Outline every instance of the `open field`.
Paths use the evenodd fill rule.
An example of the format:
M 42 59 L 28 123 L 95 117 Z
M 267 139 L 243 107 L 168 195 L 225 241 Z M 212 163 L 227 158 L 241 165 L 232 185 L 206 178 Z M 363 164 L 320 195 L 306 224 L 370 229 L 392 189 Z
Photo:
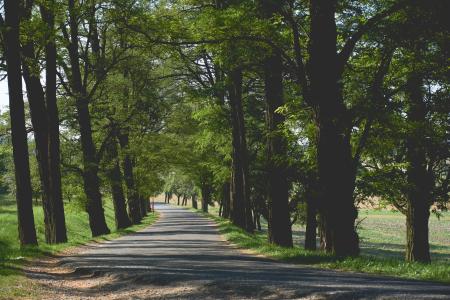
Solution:
M 93 239 L 89 227 L 87 213 L 75 202 L 65 204 L 66 222 L 69 242 L 63 244 L 49 245 L 45 243 L 44 236 L 43 209 L 39 206 L 35 206 L 34 211 L 39 247 L 28 247 L 21 250 L 18 239 L 16 205 L 13 197 L 3 194 L 0 198 L 0 298 L 19 296 L 26 296 L 31 289 L 32 283 L 23 276 L 20 266 L 28 259 L 48 254 L 53 254 L 68 248 L 84 244 L 91 241 L 95 241 L 108 240 L 117 237 L 126 233 L 133 232 L 150 224 L 156 220 L 157 215 L 151 214 L 140 224 L 120 231 L 115 231 L 114 212 L 112 202 L 106 197 L 104 208 L 107 223 L 112 233 Z
M 363 254 L 392 258 L 397 258 L 402 259 L 404 255 L 406 240 L 406 235 L 405 216 L 398 212 L 393 211 L 373 210 L 361 210 L 359 216 L 362 221 L 358 231 L 361 238 L 361 246 Z M 435 215 L 431 215 L 429 225 L 430 241 L 430 245 L 432 260 L 450 264 L 450 213 L 446 212 L 438 219 Z

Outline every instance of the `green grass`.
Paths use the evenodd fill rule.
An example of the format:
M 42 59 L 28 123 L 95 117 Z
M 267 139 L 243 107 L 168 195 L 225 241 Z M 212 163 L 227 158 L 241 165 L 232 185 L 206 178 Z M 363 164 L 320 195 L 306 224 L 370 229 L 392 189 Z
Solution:
M 211 207 L 210 213 L 206 215 L 218 224 L 220 233 L 229 241 L 244 249 L 248 249 L 260 254 L 279 260 L 325 268 L 388 275 L 404 278 L 435 281 L 450 283 L 450 234 L 444 234 L 450 230 L 450 214 L 445 214 L 441 220 L 430 219 L 430 236 L 432 253 L 434 261 L 430 264 L 408 263 L 403 260 L 404 242 L 404 218 L 398 213 L 387 211 L 361 211 L 360 216 L 367 218 L 362 221 L 359 233 L 362 241 L 361 245 L 362 253 L 360 257 L 354 258 L 338 259 L 322 252 L 308 251 L 304 250 L 300 240 L 304 235 L 301 226 L 294 226 L 294 239 L 296 246 L 292 248 L 284 248 L 273 245 L 267 242 L 267 234 L 263 225 L 263 231 L 250 234 L 233 225 L 229 221 L 217 216 L 217 208 Z
M 405 216 L 399 212 L 384 210 L 361 210 L 359 216 L 362 220 L 358 232 L 361 238 L 361 245 L 362 253 L 368 255 L 392 258 L 393 259 L 402 259 L 404 256 L 406 240 L 406 224 Z M 434 215 L 430 216 L 429 228 L 430 236 L 430 246 L 432 261 L 450 265 L 450 213 L 446 212 L 439 219 Z
M 34 213 L 39 246 L 35 247 L 31 247 L 21 248 L 18 239 L 16 207 L 15 201 L 10 195 L 0 195 L 0 298 L 12 298 L 22 296 L 30 296 L 33 291 L 33 283 L 24 276 L 22 271 L 21 266 L 32 258 L 53 254 L 69 248 L 85 244 L 94 241 L 110 240 L 128 233 L 134 232 L 151 224 L 157 219 L 158 214 L 151 214 L 143 220 L 141 224 L 133 226 L 123 230 L 116 230 L 115 226 L 113 205 L 110 199 L 105 199 L 104 210 L 105 208 L 105 215 L 108 226 L 112 232 L 110 234 L 92 238 L 89 226 L 87 213 L 82 210 L 81 207 L 74 202 L 65 204 L 67 231 L 69 241 L 67 243 L 52 245 L 46 244 L 44 238 L 44 231 L 43 212 L 42 207 L 35 205 L 34 209 Z

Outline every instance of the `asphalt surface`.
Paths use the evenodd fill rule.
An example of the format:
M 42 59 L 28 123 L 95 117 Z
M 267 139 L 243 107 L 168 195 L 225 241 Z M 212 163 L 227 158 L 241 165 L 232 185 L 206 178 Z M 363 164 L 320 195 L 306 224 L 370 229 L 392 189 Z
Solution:
M 76 255 L 64 258 L 62 264 L 73 268 L 72 278 L 79 276 L 108 277 L 110 281 L 98 291 L 104 295 L 128 288 L 138 289 L 142 287 L 150 287 L 148 294 L 142 293 L 132 299 L 155 298 L 154 291 L 175 289 L 177 293 L 157 293 L 159 299 L 409 299 L 450 299 L 450 285 L 354 273 L 318 269 L 274 261 L 242 252 L 229 245 L 222 239 L 213 223 L 204 217 L 184 209 L 158 203 L 155 208 L 162 215 L 156 223 L 142 231 L 91 247 Z

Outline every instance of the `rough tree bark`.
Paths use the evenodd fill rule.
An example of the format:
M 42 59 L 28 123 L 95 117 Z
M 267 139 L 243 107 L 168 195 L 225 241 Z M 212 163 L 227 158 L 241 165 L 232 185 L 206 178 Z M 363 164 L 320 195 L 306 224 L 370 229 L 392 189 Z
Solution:
M 326 228 L 330 233 L 331 252 L 338 256 L 354 256 L 359 254 L 359 240 L 354 226 L 357 214 L 353 199 L 353 186 L 352 177 L 353 163 L 349 135 L 346 129 L 349 125 L 349 116 L 343 101 L 337 50 L 337 33 L 335 19 L 336 1 L 330 1 L 310 0 L 311 27 L 309 52 L 310 58 L 310 91 L 311 97 L 317 104 L 316 120 L 318 129 L 318 144 L 317 149 L 319 181 L 322 193 L 320 197 L 319 206 Z
M 71 87 L 76 96 L 77 121 L 79 125 L 83 162 L 83 176 L 84 190 L 87 198 L 86 209 L 89 216 L 89 222 L 92 235 L 96 236 L 109 233 L 110 231 L 107 226 L 105 218 L 104 211 L 102 204 L 102 196 L 100 190 L 100 183 L 98 175 L 98 168 L 97 153 L 92 135 L 91 120 L 89 109 L 89 100 L 87 94 L 86 87 L 83 86 L 79 62 L 78 37 L 78 25 L 77 8 L 75 4 L 75 0 L 68 0 L 69 6 L 69 20 L 70 32 L 69 55 L 71 66 Z
M 419 73 L 412 73 L 409 77 L 406 86 L 406 91 L 409 107 L 407 114 L 407 118 L 412 127 L 412 131 L 408 135 L 406 143 L 407 149 L 406 157 L 408 162 L 407 173 L 407 180 L 409 188 L 407 196 L 407 206 L 406 225 L 407 229 L 406 258 L 407 261 L 417 261 L 427 263 L 431 262 L 429 244 L 429 230 L 428 225 L 430 213 L 431 195 L 431 181 L 427 170 L 426 147 L 427 142 L 423 130 L 423 126 L 426 122 L 427 108 L 424 98 L 423 87 L 423 81 Z
M 21 246 L 32 245 L 37 245 L 37 241 L 32 204 L 32 194 L 28 152 L 27 135 L 25 125 L 25 120 L 24 105 L 22 91 L 22 87 L 19 30 L 20 26 L 19 15 L 19 1 L 13 0 L 4 0 L 5 20 L 5 25 L 7 29 L 5 33 L 5 40 L 7 71 L 8 79 L 9 101 L 9 105 L 11 120 L 11 135 L 13 150 L 13 157 L 15 169 L 16 195 L 19 237 Z

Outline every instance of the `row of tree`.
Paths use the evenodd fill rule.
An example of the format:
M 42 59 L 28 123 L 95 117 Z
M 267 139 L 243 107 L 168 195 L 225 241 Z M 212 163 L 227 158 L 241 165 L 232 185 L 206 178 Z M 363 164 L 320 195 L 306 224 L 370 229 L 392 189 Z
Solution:
M 22 76 L 25 81 L 48 234 L 47 242 L 65 241 L 63 199 L 75 198 L 84 203 L 93 235 L 108 233 L 101 198 L 108 188 L 114 202 L 118 227 L 139 222 L 145 211 L 145 197 L 165 191 L 167 200 L 171 194 L 188 197 L 201 195 L 204 211 L 213 200 L 220 202 L 222 215 L 250 233 L 257 227 L 261 216 L 268 220 L 268 241 L 281 246 L 293 247 L 291 225 L 304 212 L 307 230 L 305 247 L 315 250 L 317 228 L 323 249 L 338 256 L 359 255 L 359 240 L 356 228 L 358 202 L 374 199 L 390 205 L 407 215 L 407 260 L 429 262 L 428 223 L 431 208 L 437 213 L 446 209 L 449 198 L 449 125 L 448 72 L 446 65 L 449 31 L 445 21 L 448 5 L 445 0 L 322 1 L 284 0 L 233 1 L 227 0 L 148 1 L 144 0 L 70 0 L 4 1 L 5 19 L 2 23 L 2 37 L 10 91 L 11 141 L 14 151 L 20 231 L 23 244 L 34 243 L 36 239 L 33 229 L 26 120 L 20 85 Z
M 382 205 L 391 205 L 406 215 L 407 235 L 406 260 L 429 262 L 428 222 L 431 210 L 437 213 L 446 209 L 449 199 L 449 121 L 448 72 L 446 65 L 449 32 L 443 12 L 449 7 L 444 1 L 383 1 L 356 3 L 349 1 L 261 1 L 227 1 L 178 3 L 165 12 L 167 17 L 175 12 L 184 17 L 179 23 L 170 25 L 190 24 L 181 35 L 160 37 L 159 42 L 171 45 L 178 54 L 183 84 L 188 86 L 185 98 L 186 113 L 193 115 L 186 131 L 181 133 L 184 146 L 197 152 L 184 163 L 183 172 L 195 180 L 205 203 L 211 202 L 211 196 L 221 204 L 223 216 L 230 218 L 234 224 L 252 233 L 261 214 L 268 220 L 268 241 L 283 246 L 292 247 L 291 223 L 302 213 L 306 214 L 306 249 L 316 249 L 316 227 L 320 234 L 321 248 L 338 256 L 359 255 L 359 240 L 356 229 L 357 203 L 375 199 Z M 139 32 L 147 32 L 147 23 L 138 22 L 128 25 Z M 145 35 L 147 39 L 154 41 L 156 37 Z
M 145 147 L 151 134 L 160 128 L 160 117 L 166 105 L 157 105 L 157 98 L 147 81 L 148 73 L 140 74 L 141 62 L 148 63 L 146 57 L 129 47 L 126 35 L 113 25 L 113 14 L 98 1 L 2 1 L 5 15 L 0 17 L 2 52 L 8 81 L 10 117 L 2 116 L 7 138 L 2 140 L 2 147 L 12 150 L 13 164 L 9 168 L 15 175 L 15 186 L 8 189 L 16 195 L 18 214 L 19 237 L 22 246 L 37 244 L 32 202 L 33 192 L 30 170 L 29 147 L 34 146 L 35 162 L 31 167 L 36 167 L 39 181 L 39 193 L 44 213 L 46 243 L 61 243 L 67 241 L 64 207 L 64 200 L 77 199 L 88 214 L 90 228 L 93 236 L 109 233 L 104 214 L 102 193 L 111 195 L 114 208 L 117 229 L 139 223 L 149 210 L 148 195 L 162 182 L 157 178 L 150 178 L 145 169 L 152 162 L 152 158 L 138 153 L 139 147 Z M 1 161 L 7 166 L 3 173 L 8 173 L 8 157 Z M 26 98 L 24 103 L 22 82 L 25 82 Z M 138 143 L 138 147 L 133 147 L 132 142 Z M 33 136 L 28 135 L 32 130 Z

